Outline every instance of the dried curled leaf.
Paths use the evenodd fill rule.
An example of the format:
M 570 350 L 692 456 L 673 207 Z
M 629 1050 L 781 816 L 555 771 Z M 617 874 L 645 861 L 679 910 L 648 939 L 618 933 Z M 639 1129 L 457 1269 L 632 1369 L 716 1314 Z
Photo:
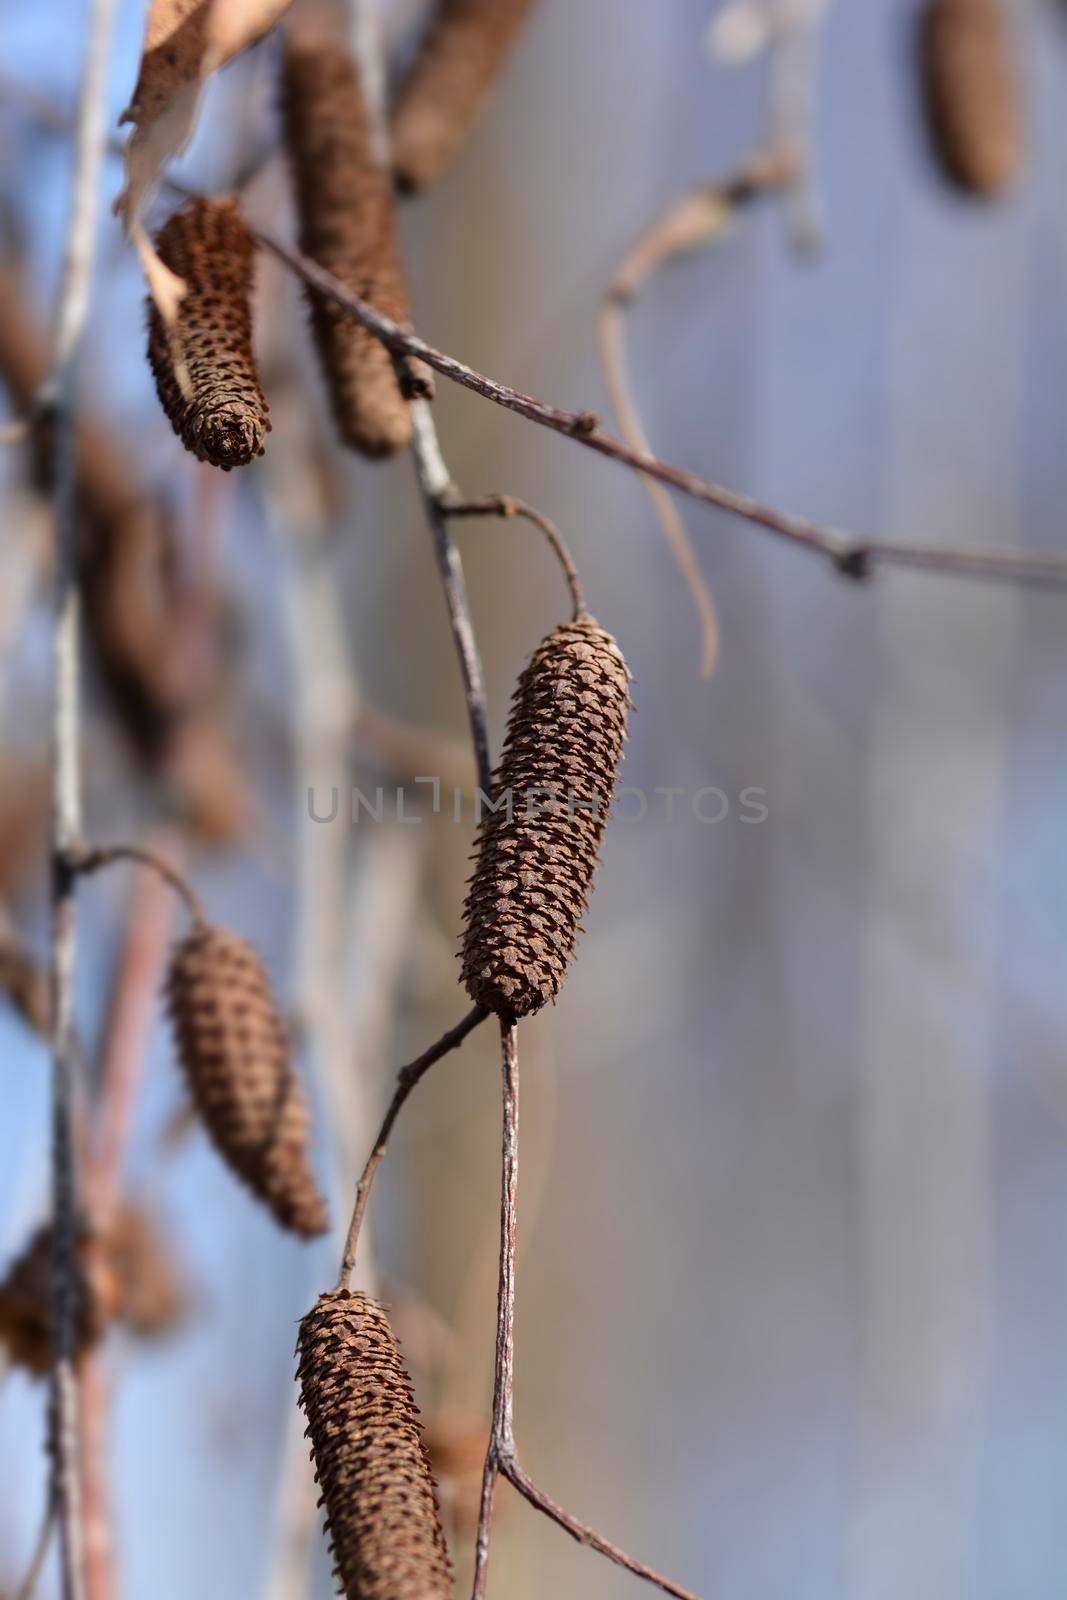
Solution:
M 148 13 L 139 74 L 131 101 L 119 121 L 135 125 L 125 148 L 125 187 L 114 205 L 139 253 L 151 293 L 165 322 L 172 323 L 184 288 L 180 279 L 160 262 L 139 219 L 166 162 L 181 151 L 193 133 L 203 84 L 210 75 L 268 31 L 288 7 L 290 0 L 152 0 Z

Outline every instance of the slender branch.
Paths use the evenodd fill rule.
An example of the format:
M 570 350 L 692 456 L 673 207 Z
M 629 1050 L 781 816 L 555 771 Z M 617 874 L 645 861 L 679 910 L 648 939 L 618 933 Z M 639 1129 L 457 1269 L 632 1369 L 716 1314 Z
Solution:
M 346 1288 L 351 1278 L 360 1231 L 375 1174 L 385 1154 L 392 1129 L 407 1098 L 428 1070 L 441 1058 L 461 1045 L 469 1033 L 483 1021 L 488 1013 L 476 1005 L 464 1018 L 417 1058 L 400 1070 L 393 1096 L 380 1129 L 374 1146 L 358 1183 L 352 1215 L 346 1236 L 338 1279 L 338 1289 Z
M 123 860 L 150 868 L 177 893 L 194 919 L 198 921 L 206 920 L 202 902 L 181 872 L 154 850 L 130 845 L 81 847 L 68 853 L 67 861 L 68 869 L 76 876 L 90 875 Z
M 476 1546 L 473 1600 L 484 1600 L 496 1479 L 505 1470 L 513 1482 L 526 1481 L 517 1464 L 513 1426 L 514 1332 L 519 1136 L 519 1074 L 517 1026 L 501 1021 L 503 1114 L 500 1251 L 492 1426 L 484 1467 Z M 492 792 L 485 701 L 480 662 L 468 605 L 460 560 L 449 532 L 447 519 L 466 504 L 454 486 L 440 450 L 432 414 L 425 398 L 413 400 L 413 455 L 434 540 L 465 685 L 473 745 L 483 792 Z M 477 1006 L 452 1030 L 401 1073 L 377 1142 L 359 1184 L 337 1287 L 346 1288 L 352 1271 L 359 1232 L 371 1182 L 387 1146 L 390 1132 L 408 1095 L 428 1069 L 486 1017 L 483 1009 Z M 525 514 L 540 527 L 564 567 L 577 616 L 585 609 L 581 588 L 570 554 L 552 523 L 522 503 L 495 496 L 484 502 L 496 515 Z M 686 1600 L 695 1600 L 569 1517 L 544 1496 L 542 1508 L 602 1553 Z M 369 78 L 371 94 L 379 80 L 375 76 L 378 38 L 375 0 L 354 0 L 363 23 L 358 35 L 361 69 Z M 584 430 L 596 419 L 580 417 L 575 424 Z M 383 153 L 387 148 L 387 136 L 379 116 Z M 537 1493 L 530 1484 L 531 1503 L 538 1504 Z
M 448 518 L 494 516 L 526 519 L 539 528 L 560 564 L 571 595 L 574 621 L 587 612 L 583 588 L 572 556 L 562 536 L 551 521 L 531 505 L 514 497 L 501 494 L 494 494 L 475 499 L 444 500 L 440 502 L 441 509 Z
M 476 1541 L 472 1600 L 484 1600 L 487 1583 L 491 1528 L 496 1484 L 504 1461 L 515 1459 L 515 1445 L 513 1425 L 515 1279 L 519 1137 L 519 1075 L 517 1027 L 502 1021 L 502 1151 L 498 1295 L 491 1433 L 485 1461 Z
M 675 1583 L 654 1569 L 632 1557 L 566 1511 L 536 1486 L 515 1457 L 501 1456 L 500 1472 L 533 1507 L 548 1517 L 577 1541 L 609 1559 L 621 1567 L 679 1600 L 700 1600 L 695 1593 Z
M 627 313 L 655 270 L 677 255 L 705 247 L 721 238 L 735 213 L 760 196 L 780 192 L 792 179 L 795 163 L 788 155 L 769 155 L 751 159 L 736 176 L 721 182 L 703 185 L 674 202 L 647 227 L 630 250 L 605 294 L 599 321 L 601 362 L 611 403 L 625 441 L 632 448 L 649 454 L 651 448 L 629 378 L 626 344 Z M 684 520 L 674 499 L 663 484 L 647 476 L 642 479 L 650 503 L 696 606 L 702 634 L 701 675 L 710 678 L 718 656 L 719 628 L 713 597 L 697 564 Z
M 770 62 L 770 99 L 769 118 L 773 137 L 797 153 L 796 171 L 786 196 L 792 247 L 796 253 L 812 255 L 823 248 L 822 207 L 814 160 L 814 131 L 822 24 L 830 0 L 778 0 L 778 15 Z
M 630 446 L 602 429 L 594 412 L 571 412 L 546 403 L 482 374 L 397 325 L 344 287 L 336 278 L 295 249 L 261 230 L 253 230 L 258 241 L 297 275 L 380 339 L 391 351 L 415 357 L 449 379 L 496 404 L 691 497 L 757 525 L 786 542 L 823 557 L 839 572 L 853 579 L 866 579 L 876 566 L 894 566 L 1028 586 L 1067 589 L 1067 556 L 1051 552 L 1024 556 L 1007 549 L 976 552 L 957 547 L 902 543 L 859 536 L 775 509 L 753 497 L 714 482 Z
M 535 1485 L 519 1463 L 514 1431 L 514 1348 L 519 1138 L 519 1064 L 516 1026 L 502 1022 L 502 1164 L 497 1322 L 491 1432 L 484 1465 L 475 1554 L 472 1600 L 486 1600 L 491 1527 L 497 1479 L 502 1475 L 534 1507 L 583 1544 L 678 1600 L 700 1600 L 696 1595 L 631 1556 L 563 1509 Z
M 411 357 L 495 404 L 574 441 L 673 490 L 761 528 L 789 544 L 822 557 L 841 574 L 857 581 L 869 578 L 876 567 L 889 567 L 1038 588 L 1067 589 L 1067 556 L 1051 550 L 1025 555 L 1008 548 L 973 551 L 965 547 L 885 540 L 856 534 L 779 510 L 755 498 L 660 459 L 647 450 L 631 446 L 600 428 L 600 418 L 592 411 L 573 412 L 542 401 L 483 374 L 439 350 L 372 307 L 307 256 L 266 231 L 253 229 L 253 236 L 289 270 L 359 322 L 399 358 Z M 67 126 L 60 113 L 16 85 L 17 92 L 38 118 L 59 131 Z M 200 192 L 169 177 L 163 181 L 172 192 L 187 198 Z M 121 156 L 122 140 L 108 147 Z M 0 80 L 6 93 L 10 90 L 9 80 Z
M 76 163 L 50 373 L 41 400 L 41 409 L 52 418 L 54 434 L 56 557 L 54 588 L 52 723 L 52 1066 L 53 1343 L 50 1432 L 53 1474 L 52 1491 L 60 1533 L 61 1575 L 63 1600 L 85 1600 L 78 1407 L 74 1368 L 75 1332 L 75 1263 L 78 1202 L 74 1123 L 73 977 L 76 948 L 75 880 L 68 861 L 81 836 L 78 661 L 79 601 L 77 582 L 76 391 L 78 361 L 89 310 L 100 171 L 105 148 L 106 76 L 114 0 L 92 0 L 76 131 Z
M 85 1588 L 87 1600 L 112 1600 L 115 1584 L 110 1483 L 107 1463 L 110 1404 L 110 1386 L 101 1351 L 97 1348 L 85 1352 L 79 1359 L 77 1373 L 81 1428 L 80 1437 L 83 1504 Z
M 449 531 L 445 505 L 458 496 L 441 453 L 432 413 L 425 399 L 412 403 L 413 425 L 412 454 L 430 528 L 463 680 L 469 721 L 481 790 L 487 795 L 491 792 L 492 772 L 489 749 L 484 678 L 470 614 L 461 558 Z
M 49 1493 L 43 1512 L 36 1542 L 29 1565 L 16 1593 L 15 1600 L 34 1600 L 47 1558 L 56 1521 L 56 1510 L 53 1496 Z
M 126 933 L 112 983 L 104 1036 L 93 1141 L 86 1171 L 84 1209 L 97 1231 L 105 1231 L 112 1223 L 121 1192 L 123 1160 L 130 1135 L 162 973 L 165 967 L 172 902 L 167 891 L 171 874 L 144 874 L 135 886 L 129 907 Z M 108 1456 L 111 1388 L 100 1351 L 92 1350 L 79 1359 L 77 1373 L 81 1434 L 86 1600 L 111 1600 L 115 1583 Z M 160 866 L 158 850 L 131 851 L 132 858 Z
M 86 1179 L 86 1209 L 97 1229 L 109 1226 L 119 1199 L 122 1182 L 122 1164 L 129 1139 L 152 1025 L 156 1014 L 158 994 L 168 952 L 172 904 L 164 886 L 174 886 L 178 870 L 169 868 L 140 878 L 130 899 L 125 938 L 111 986 L 102 1050 L 94 1143 Z M 139 850 L 125 852 L 158 868 L 164 867 L 158 848 Z M 165 848 L 177 848 L 177 841 L 169 841 Z

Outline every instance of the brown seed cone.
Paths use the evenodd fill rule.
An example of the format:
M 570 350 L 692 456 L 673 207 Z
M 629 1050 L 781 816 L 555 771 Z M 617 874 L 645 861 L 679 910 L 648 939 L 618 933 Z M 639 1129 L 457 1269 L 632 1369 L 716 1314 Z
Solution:
M 49 972 L 22 942 L 14 932 L 0 928 L 0 990 L 28 1026 L 45 1039 L 49 1036 L 51 1017 L 51 984 Z
M 281 1226 L 308 1238 L 328 1228 L 327 1208 L 319 1192 L 308 1160 L 309 1118 L 301 1086 L 292 1066 L 290 1040 L 275 1003 L 267 974 L 251 945 L 228 931 L 198 921 L 173 955 L 166 985 L 179 1056 L 199 1115 L 222 1159 L 269 1208 Z
M 361 1292 L 337 1291 L 322 1295 L 301 1323 L 297 1348 L 301 1406 L 304 1410 L 341 1590 L 351 1600 L 451 1600 L 451 1566 L 411 1385 L 383 1307 Z
M 439 1416 L 425 1431 L 425 1442 L 437 1488 L 443 1523 L 453 1539 L 474 1536 L 478 1523 L 484 1461 L 486 1450 L 486 1433 L 484 1421 L 463 1414 Z M 504 1506 L 499 1506 L 496 1514 L 497 1518 Z
M 48 1371 L 52 1355 L 51 1226 L 40 1227 L 10 1267 L 0 1287 L 0 1335 L 12 1363 L 41 1376 Z M 121 1289 L 104 1242 L 83 1226 L 78 1233 L 74 1280 L 74 1315 L 75 1349 L 79 1355 L 98 1343 L 120 1310 Z
M 118 1316 L 135 1334 L 147 1339 L 162 1337 L 173 1330 L 182 1320 L 186 1305 L 186 1298 L 170 1244 L 152 1213 L 141 1204 L 129 1203 L 119 1211 L 106 1235 L 106 1250 L 121 1291 Z
M 251 300 L 255 244 L 234 199 L 192 199 L 171 216 L 155 239 L 162 262 L 185 281 L 188 290 L 180 303 L 175 329 L 168 331 L 152 299 L 147 301 L 149 334 L 148 355 L 161 403 L 177 435 L 197 458 L 228 470 L 264 453 L 264 436 L 270 429 L 267 406 L 253 356 Z M 184 362 L 186 385 L 176 358 Z
M 191 656 L 199 660 L 199 652 L 189 650 L 187 607 L 173 592 L 173 529 L 163 507 L 149 498 L 132 473 L 128 451 L 98 424 L 81 417 L 78 424 L 77 454 L 80 519 L 78 560 L 87 640 L 95 666 L 121 725 L 144 764 L 154 766 L 179 722 L 193 710 L 198 697 L 195 672 L 187 668 Z M 0 375 L 19 410 L 30 410 L 48 371 L 49 346 L 14 273 L 0 268 Z M 53 444 L 50 428 L 36 429 L 33 452 L 34 479 L 43 492 L 51 492 Z M 0 838 L 9 843 L 8 832 L 0 824 Z
M 950 182 L 977 196 L 992 197 L 1010 185 L 1018 175 L 1023 159 L 1023 136 L 1020 96 L 1011 38 L 1000 0 L 929 0 L 921 18 L 920 37 L 921 68 L 927 116 L 936 153 Z
M 432 184 L 446 170 L 482 113 L 525 20 L 533 8 L 534 0 L 441 0 L 398 94 L 391 125 L 394 172 L 399 187 L 415 193 Z
M 587 614 L 576 621 L 559 627 L 540 644 L 518 681 L 501 762 L 494 776 L 494 800 L 511 797 L 511 817 L 505 804 L 482 818 L 476 866 L 466 898 L 462 977 L 474 1002 L 512 1021 L 533 1013 L 559 992 L 579 931 L 614 790 L 630 704 L 626 663 L 615 641 Z
M 329 40 L 288 39 L 282 68 L 282 111 L 298 211 L 300 249 L 377 310 L 402 325 L 409 320 L 408 297 L 395 229 L 395 209 L 389 180 L 377 156 L 358 72 L 345 48 Z M 411 441 L 411 417 L 387 349 L 372 335 L 323 296 L 308 291 L 312 327 L 338 431 L 346 444 L 372 458 L 390 457 Z

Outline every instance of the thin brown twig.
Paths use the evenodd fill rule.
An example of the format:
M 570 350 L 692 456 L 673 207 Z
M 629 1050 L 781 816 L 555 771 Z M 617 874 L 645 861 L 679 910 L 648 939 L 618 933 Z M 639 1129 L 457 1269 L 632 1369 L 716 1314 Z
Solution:
M 448 518 L 495 516 L 506 518 L 522 518 L 534 524 L 542 533 L 561 566 L 572 600 L 574 621 L 586 613 L 585 597 L 578 572 L 568 547 L 555 525 L 537 509 L 522 500 L 504 494 L 494 494 L 474 499 L 444 499 L 440 506 Z
M 420 1056 L 400 1070 L 392 1099 L 385 1115 L 373 1149 L 366 1163 L 357 1187 L 353 1209 L 344 1245 L 337 1286 L 340 1291 L 348 1286 L 353 1270 L 360 1231 L 375 1174 L 385 1154 L 392 1129 L 407 1098 L 428 1070 L 441 1058 L 461 1045 L 469 1033 L 483 1021 L 488 1013 L 476 1005 L 456 1026 L 449 1030 Z
M 495 1489 L 501 1475 L 532 1505 L 581 1543 L 678 1600 L 699 1600 L 698 1596 L 631 1556 L 570 1514 L 539 1489 L 519 1463 L 514 1428 L 514 1349 L 519 1139 L 519 1071 L 517 1026 L 502 1021 L 502 1158 L 498 1298 L 491 1433 L 484 1464 L 471 1600 L 485 1600 Z
M 16 1593 L 15 1600 L 34 1600 L 47 1558 L 56 1521 L 54 1496 L 49 1492 L 44 1508 L 36 1542 L 29 1565 Z
M 112 1222 L 121 1194 L 123 1160 L 131 1131 L 167 950 L 172 908 L 170 878 L 155 872 L 142 875 L 130 899 L 126 933 L 111 988 L 97 1091 L 94 1134 L 85 1177 L 85 1210 L 97 1231 L 106 1230 Z M 77 1371 L 81 1434 L 86 1600 L 110 1600 L 115 1588 L 110 1484 L 107 1461 L 110 1411 L 110 1385 L 101 1352 L 93 1349 L 80 1358 Z M 150 849 L 128 851 L 132 858 L 158 865 L 161 851 L 172 847 L 165 835 Z
M 92 1154 L 86 1177 L 86 1208 L 97 1230 L 109 1226 L 121 1193 L 123 1159 L 127 1148 L 168 949 L 172 903 L 166 891 L 179 876 L 176 866 L 168 864 L 168 871 L 143 875 L 131 894 L 125 936 L 112 984 L 103 1041 Z M 177 849 L 177 841 L 163 835 L 142 851 L 129 847 L 127 853 L 135 860 L 162 866 L 162 852 Z
M 75 1370 L 76 1266 L 79 1195 L 74 1120 L 75 1047 L 73 1001 L 76 948 L 76 885 L 68 858 L 79 843 L 82 824 L 79 734 L 79 590 L 77 570 L 77 373 L 90 302 L 99 180 L 106 143 L 106 78 L 115 0 L 94 0 L 89 12 L 76 131 L 75 168 L 50 370 L 36 407 L 53 422 L 55 543 L 52 651 L 51 898 L 52 992 L 51 1166 L 52 1182 L 52 1355 L 50 1373 L 49 1438 L 53 1500 L 59 1531 L 62 1600 L 85 1600 L 85 1560 L 81 1497 L 81 1447 Z
M 77 1378 L 81 1426 L 80 1439 L 83 1509 L 85 1582 L 86 1600 L 112 1600 L 115 1584 L 112 1530 L 111 1495 L 107 1458 L 109 1438 L 110 1386 L 101 1351 L 94 1348 L 83 1353 L 78 1361 Z
M 142 847 L 126 845 L 84 847 L 68 854 L 68 869 L 77 876 L 89 875 L 122 861 L 130 862 L 150 868 L 179 895 L 194 920 L 205 921 L 204 905 L 181 872 L 156 851 Z
M 542 401 L 483 374 L 439 350 L 373 308 L 300 251 L 262 229 L 252 229 L 254 237 L 292 272 L 359 322 L 397 356 L 414 357 L 464 388 L 534 423 L 570 439 L 669 488 L 761 528 L 789 544 L 822 557 L 842 575 L 854 580 L 867 580 L 877 567 L 889 567 L 1038 588 L 1067 589 L 1067 557 L 1052 550 L 1022 555 L 1008 548 L 975 551 L 962 547 L 871 538 L 778 510 L 751 496 L 669 463 L 604 431 L 595 411 L 570 411 Z M 69 123 L 57 110 L 23 94 L 29 110 L 59 132 L 69 129 Z M 168 177 L 164 185 L 186 199 L 200 192 Z M 122 140 L 109 146 L 113 154 L 122 155 Z M 6 93 L 11 85 L 0 78 Z
M 516 1025 L 501 1022 L 503 1108 L 500 1259 L 492 1431 L 485 1460 L 476 1549 L 474 1600 L 485 1592 L 491 1519 L 496 1480 L 507 1462 L 511 1481 L 526 1482 L 516 1460 L 513 1428 L 514 1330 L 518 1156 L 519 1068 Z M 458 555 L 448 530 L 448 511 L 463 503 L 443 460 L 429 404 L 424 399 L 413 402 L 413 454 L 435 543 L 466 688 L 470 725 L 481 786 L 487 796 L 492 788 L 485 701 L 480 662 Z M 358 1188 L 338 1285 L 345 1288 L 351 1273 L 366 1195 L 397 1115 L 409 1092 L 457 1034 L 461 1038 L 485 1018 L 481 1007 L 475 1007 L 454 1031 L 402 1073 L 378 1140 Z M 372 96 L 382 77 L 375 0 L 358 0 L 360 66 Z M 686 1600 L 694 1600 L 575 1521 L 544 1497 L 543 1508 L 604 1554 Z M 533 516 L 565 567 L 577 615 L 584 607 L 580 583 L 566 547 L 551 524 L 534 511 Z M 379 107 L 379 131 L 384 151 L 388 142 Z M 536 1492 L 531 1483 L 528 1497 L 537 1506 Z M 494 511 L 501 512 L 500 497 L 494 497 Z
M 783 541 L 824 557 L 839 573 L 854 579 L 866 579 L 877 566 L 893 566 L 1034 587 L 1067 588 L 1067 556 L 1053 552 L 1023 555 L 1007 549 L 976 552 L 960 547 L 902 543 L 859 536 L 775 509 L 746 494 L 727 488 L 630 446 L 601 429 L 596 413 L 568 411 L 546 403 L 482 374 L 402 328 L 346 289 L 337 279 L 289 245 L 260 230 L 252 230 L 262 247 L 276 255 L 290 270 L 354 318 L 393 351 L 410 354 L 471 392 L 687 495 L 765 529 Z
M 695 1593 L 675 1583 L 654 1569 L 634 1558 L 570 1514 L 539 1489 L 513 1455 L 500 1457 L 500 1472 L 533 1507 L 548 1517 L 578 1542 L 604 1556 L 621 1567 L 679 1600 L 700 1600 Z
M 517 1026 L 502 1021 L 502 1151 L 498 1295 L 491 1430 L 484 1466 L 476 1541 L 472 1600 L 485 1600 L 493 1510 L 496 1486 L 504 1460 L 516 1457 L 513 1421 L 515 1278 L 519 1137 L 519 1079 Z
M 450 533 L 444 506 L 458 495 L 442 456 L 432 412 L 427 401 L 419 400 L 412 403 L 413 431 L 411 450 L 433 543 L 461 671 L 480 788 L 487 795 L 491 792 L 492 772 L 489 750 L 486 698 L 481 661 L 472 624 L 461 558 Z
M 709 245 L 721 237 L 735 213 L 757 197 L 780 191 L 790 183 L 795 164 L 787 155 L 754 158 L 735 177 L 702 186 L 672 203 L 640 236 L 626 257 L 605 294 L 599 320 L 601 361 L 608 393 L 623 436 L 630 447 L 648 454 L 651 448 L 630 380 L 626 348 L 627 312 L 654 272 L 671 258 Z M 646 476 L 642 480 L 655 514 L 694 601 L 702 631 L 701 675 L 708 679 L 714 670 L 719 650 L 719 624 L 712 594 L 699 569 L 684 521 L 674 499 L 662 483 Z

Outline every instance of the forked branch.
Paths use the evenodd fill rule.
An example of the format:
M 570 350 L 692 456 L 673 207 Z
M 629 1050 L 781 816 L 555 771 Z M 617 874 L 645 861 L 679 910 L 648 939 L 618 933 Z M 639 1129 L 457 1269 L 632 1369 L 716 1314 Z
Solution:
M 541 401 L 481 373 L 397 325 L 344 287 L 339 281 L 300 252 L 262 230 L 253 230 L 257 239 L 294 273 L 363 325 L 395 353 L 418 358 L 445 377 L 500 406 L 688 496 L 750 522 L 794 546 L 821 556 L 845 577 L 865 580 L 877 566 L 892 566 L 1033 587 L 1067 589 L 1067 556 L 1053 552 L 1023 555 L 1009 549 L 970 550 L 962 547 L 897 542 L 860 536 L 777 510 L 753 497 L 714 482 L 629 445 L 603 430 L 595 413 L 569 411 Z
M 626 350 L 627 311 L 656 269 L 675 256 L 705 247 L 721 238 L 735 215 L 758 197 L 782 192 L 793 180 L 796 163 L 786 155 L 754 158 L 735 177 L 702 186 L 672 203 L 638 238 L 605 294 L 599 324 L 601 360 L 608 392 L 622 433 L 629 447 L 649 454 L 651 449 L 629 377 Z M 718 655 L 719 627 L 712 595 L 698 567 L 683 518 L 673 498 L 663 484 L 646 475 L 643 481 L 650 502 L 693 599 L 702 628 L 701 676 L 710 677 Z
M 497 1479 L 502 1475 L 533 1506 L 578 1541 L 678 1600 L 700 1600 L 696 1595 L 630 1555 L 567 1512 L 536 1486 L 519 1462 L 514 1429 L 514 1356 L 519 1138 L 519 1067 L 516 1025 L 502 1022 L 502 1164 L 497 1324 L 491 1433 L 484 1466 L 471 1600 L 486 1600 L 491 1527 Z
M 144 847 L 128 845 L 112 845 L 81 848 L 68 853 L 67 862 L 70 871 L 78 876 L 91 875 L 118 862 L 130 862 L 150 869 L 178 895 L 195 921 L 205 921 L 203 904 L 182 873 L 162 856 L 153 850 Z
M 441 502 L 441 508 L 449 518 L 496 516 L 507 518 L 521 518 L 530 522 L 540 530 L 560 565 L 571 596 L 574 621 L 587 611 L 584 594 L 578 572 L 570 552 L 562 536 L 552 522 L 534 507 L 517 498 L 501 494 L 495 494 L 475 499 L 446 499 Z
M 865 581 L 879 567 L 893 567 L 1035 588 L 1067 590 L 1067 556 L 1053 550 L 1021 554 L 1007 547 L 976 551 L 965 547 L 871 538 L 784 512 L 757 499 L 656 457 L 649 450 L 632 446 L 601 428 L 599 416 L 589 410 L 573 412 L 545 402 L 481 373 L 435 347 L 374 309 L 303 253 L 263 229 L 253 229 L 254 237 L 292 272 L 373 333 L 398 359 L 413 358 L 484 398 L 619 463 L 672 490 L 753 524 L 787 543 L 823 558 L 843 576 Z M 425 438 L 414 447 L 424 493 L 431 477 Z M 58 112 L 47 116 L 36 97 L 30 102 L 35 115 L 58 129 L 65 122 Z M 171 191 L 188 198 L 198 192 L 172 179 L 165 180 Z M 449 483 L 446 470 L 440 488 Z

